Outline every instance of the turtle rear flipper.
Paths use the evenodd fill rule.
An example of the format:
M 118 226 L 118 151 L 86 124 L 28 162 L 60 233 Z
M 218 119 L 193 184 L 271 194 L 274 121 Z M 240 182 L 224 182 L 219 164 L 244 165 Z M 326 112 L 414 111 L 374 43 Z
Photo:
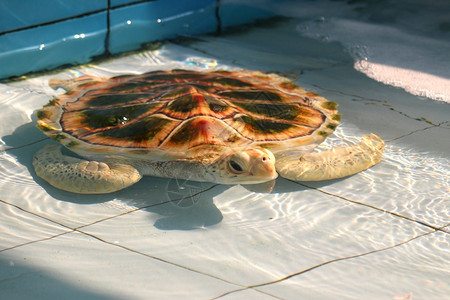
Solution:
M 311 153 L 305 154 L 299 157 L 285 156 L 277 159 L 276 167 L 281 176 L 294 181 L 314 181 L 335 179 L 349 176 L 364 170 L 380 162 L 382 158 L 382 154 L 385 144 L 381 138 L 374 134 L 362 137 L 361 144 L 344 147 L 340 147 L 329 150 L 316 153 Z
M 45 180 L 54 187 L 71 192 L 85 194 L 98 194 L 114 192 L 127 187 L 139 181 L 142 176 L 139 171 L 130 165 L 122 164 L 107 164 L 102 162 L 90 161 L 80 159 L 68 156 L 62 154 L 60 146 L 50 144 L 45 146 L 34 155 L 33 160 L 33 165 L 37 175 Z

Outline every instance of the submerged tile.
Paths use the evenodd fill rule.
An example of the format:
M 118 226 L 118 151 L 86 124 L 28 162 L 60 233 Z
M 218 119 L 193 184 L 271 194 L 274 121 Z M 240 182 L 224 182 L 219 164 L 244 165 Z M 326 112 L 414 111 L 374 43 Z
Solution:
M 450 130 L 444 126 L 431 126 L 431 125 L 421 130 L 414 131 L 404 136 L 397 138 L 391 143 L 397 145 L 405 149 L 413 149 L 419 153 L 423 153 L 427 156 L 434 156 L 444 158 L 450 158 L 448 149 L 450 149 Z M 450 105 L 446 105 L 448 106 L 448 113 L 450 116 Z
M 236 299 L 236 300 L 243 299 L 258 299 L 265 300 L 280 299 L 276 296 L 273 296 L 269 293 L 265 293 L 261 292 L 258 290 L 249 289 L 245 289 L 243 290 L 235 293 L 235 292 L 230 291 L 230 293 L 221 294 L 219 299 L 227 300 L 231 300 Z
M 261 287 L 259 289 L 283 298 L 289 298 L 325 299 L 332 298 L 359 299 L 444 299 L 450 294 L 450 274 L 447 266 L 450 264 L 449 238 L 447 233 L 437 232 L 418 238 L 407 243 L 391 249 L 358 257 L 341 260 L 322 266 L 281 282 Z
M 246 286 L 276 280 L 318 263 L 337 257 L 351 255 L 388 246 L 425 231 L 418 226 L 378 211 L 338 201 L 332 197 L 283 181 L 277 186 L 274 194 L 254 194 L 241 187 L 236 186 L 223 191 L 218 187 L 198 196 L 194 205 L 190 207 L 179 207 L 173 203 L 148 208 L 83 228 L 84 231 L 108 241 L 115 241 L 122 246 L 216 276 L 240 285 Z M 209 224 L 199 222 L 200 217 L 205 219 L 220 212 L 217 221 Z
M 355 201 L 363 205 L 374 207 L 380 210 L 385 210 L 409 219 L 413 222 L 422 222 L 423 226 L 438 227 L 446 225 L 450 219 L 450 213 L 448 209 L 448 194 L 449 188 L 448 173 L 449 160 L 446 156 L 437 155 L 435 151 L 426 152 L 416 148 L 413 140 L 406 146 L 401 139 L 388 143 L 385 149 L 382 162 L 368 170 L 344 179 L 322 182 L 304 182 L 308 186 L 315 187 L 327 193 L 335 195 L 337 200 L 342 201 Z M 353 136 L 352 131 L 343 129 L 342 132 L 346 132 Z M 438 129 L 444 131 L 448 129 Z
M 63 233 L 70 231 L 70 230 L 60 225 L 35 215 L 26 212 L 0 198 L 0 258 L 8 252 L 13 250 L 4 251 L 10 248 L 37 241 L 48 239 Z
M 369 78 L 353 69 L 351 64 L 326 70 L 310 72 L 305 72 L 303 77 L 299 81 L 324 96 L 334 100 L 340 104 L 339 109 L 343 114 L 343 120 L 351 123 L 364 130 L 377 130 L 385 135 L 387 139 L 395 138 L 413 131 L 448 121 L 448 114 L 450 110 L 450 105 L 430 100 L 421 99 L 400 89 L 384 85 Z
M 350 61 L 350 58 L 342 50 L 338 44 L 331 44 L 328 48 L 318 41 L 306 38 L 301 38 L 287 21 L 268 21 L 268 25 L 261 28 L 255 27 L 239 27 L 235 30 L 225 31 L 219 37 L 202 36 L 186 42 L 185 46 L 202 52 L 212 57 L 220 59 L 222 63 L 249 69 L 280 72 L 287 71 L 291 78 L 296 79 L 300 77 L 304 70 L 325 69 Z M 273 33 L 277 30 L 277 34 Z
M 54 188 L 35 174 L 32 164 L 32 156 L 42 147 L 51 141 L 46 140 L 14 150 L 4 151 L 0 152 L 0 199 L 8 202 L 26 210 L 64 225 L 71 228 L 75 228 L 81 226 L 119 215 L 136 208 L 125 203 L 117 203 L 116 199 L 120 196 L 122 192 L 102 195 L 82 195 L 67 192 Z M 139 194 L 135 197 L 145 197 L 145 194 Z M 33 126 L 31 129 L 36 130 Z
M 0 151 L 9 148 L 16 146 L 22 146 L 26 144 L 31 143 L 43 138 L 45 137 L 34 129 L 35 123 L 32 123 L 33 116 L 33 112 L 41 107 L 49 101 L 50 96 L 42 93 L 38 93 L 26 88 L 16 87 L 9 85 L 0 84 L 0 106 L 2 109 L 2 117 L 0 121 Z
M 21 298 L 46 299 L 53 298 L 78 299 L 82 296 L 92 299 L 128 299 L 161 298 L 206 299 L 233 288 L 233 285 L 207 275 L 197 273 L 185 268 L 148 257 L 111 244 L 104 243 L 95 238 L 78 233 L 70 233 L 57 238 L 17 248 L 4 254 L 0 263 L 0 288 L 4 298 Z

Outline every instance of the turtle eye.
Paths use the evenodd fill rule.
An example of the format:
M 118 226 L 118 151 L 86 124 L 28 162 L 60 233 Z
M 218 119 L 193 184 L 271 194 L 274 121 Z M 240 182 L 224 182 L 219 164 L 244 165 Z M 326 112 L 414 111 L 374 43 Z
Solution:
M 229 164 L 232 170 L 236 172 L 236 173 L 240 173 L 244 171 L 243 170 L 242 166 L 235 161 L 230 159 Z

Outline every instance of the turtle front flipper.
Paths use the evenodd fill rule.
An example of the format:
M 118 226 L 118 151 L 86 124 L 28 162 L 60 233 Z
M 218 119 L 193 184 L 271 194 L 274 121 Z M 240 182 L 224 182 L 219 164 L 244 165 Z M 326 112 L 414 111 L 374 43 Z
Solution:
M 276 167 L 281 176 L 294 181 L 314 181 L 335 179 L 349 176 L 364 170 L 380 162 L 385 144 L 381 138 L 374 134 L 362 137 L 361 144 L 344 147 L 335 148 L 330 150 L 317 153 L 310 153 L 295 157 L 291 155 L 284 156 L 276 159 Z
M 122 164 L 107 164 L 102 162 L 90 161 L 80 159 L 64 155 L 61 152 L 60 146 L 54 145 L 46 145 L 33 156 L 33 165 L 37 175 L 45 180 L 54 187 L 71 192 L 85 194 L 98 194 L 114 192 L 127 187 L 139 181 L 142 177 L 139 171 L 130 165 Z

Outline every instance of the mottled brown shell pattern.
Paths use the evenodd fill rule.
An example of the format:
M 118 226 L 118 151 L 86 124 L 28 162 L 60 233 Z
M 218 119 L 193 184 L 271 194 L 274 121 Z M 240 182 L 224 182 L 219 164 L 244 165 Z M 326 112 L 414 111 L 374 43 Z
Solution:
M 305 91 L 290 80 L 277 75 L 248 71 L 218 71 L 202 72 L 187 70 L 152 71 L 141 75 L 126 75 L 109 78 L 101 78 L 85 76 L 68 81 L 54 81 L 49 84 L 55 87 L 61 84 L 68 92 L 53 100 L 38 112 L 39 128 L 51 137 L 70 147 L 78 144 L 84 147 L 96 147 L 102 152 L 102 146 L 125 149 L 146 150 L 156 149 L 168 152 L 176 152 L 188 150 L 200 145 L 243 146 L 252 144 L 274 149 L 320 143 L 327 136 L 334 131 L 340 120 L 340 116 L 336 110 L 337 104 L 312 93 Z

